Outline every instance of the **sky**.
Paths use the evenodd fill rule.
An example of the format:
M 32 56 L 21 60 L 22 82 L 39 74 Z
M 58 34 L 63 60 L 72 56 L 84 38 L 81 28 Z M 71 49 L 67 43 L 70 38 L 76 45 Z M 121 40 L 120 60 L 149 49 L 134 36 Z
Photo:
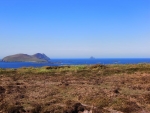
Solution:
M 0 58 L 10 55 L 20 53 L 25 53 L 31 55 L 37 53 L 44 53 L 51 58 L 88 58 L 93 55 L 96 58 L 150 58 L 150 0 L 0 0 Z

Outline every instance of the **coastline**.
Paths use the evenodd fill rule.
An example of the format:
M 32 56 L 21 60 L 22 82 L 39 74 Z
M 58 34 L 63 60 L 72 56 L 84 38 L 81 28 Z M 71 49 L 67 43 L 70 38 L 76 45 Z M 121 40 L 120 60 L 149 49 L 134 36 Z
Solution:
M 0 68 L 14 68 L 29 67 L 36 67 L 51 66 L 57 66 L 72 65 L 86 65 L 101 64 L 105 65 L 112 64 L 133 64 L 146 63 L 150 63 L 150 58 L 101 58 L 93 59 L 89 59 L 85 58 L 87 59 L 79 58 L 81 59 L 51 59 L 50 62 L 4 62 L 0 61 Z

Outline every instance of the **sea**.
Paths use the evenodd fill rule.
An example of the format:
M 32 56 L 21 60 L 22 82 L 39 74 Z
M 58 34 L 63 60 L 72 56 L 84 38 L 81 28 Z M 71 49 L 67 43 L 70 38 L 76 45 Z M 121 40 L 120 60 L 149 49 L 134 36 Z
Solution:
M 85 65 L 100 64 L 106 65 L 109 64 L 133 64 L 146 63 L 150 63 L 150 58 L 103 58 L 89 59 L 85 59 L 81 58 L 83 59 L 51 59 L 49 63 L 45 63 L 29 62 L 4 62 L 0 61 L 0 68 L 14 68 L 29 67 L 36 67 L 51 66 L 57 66 L 72 65 Z

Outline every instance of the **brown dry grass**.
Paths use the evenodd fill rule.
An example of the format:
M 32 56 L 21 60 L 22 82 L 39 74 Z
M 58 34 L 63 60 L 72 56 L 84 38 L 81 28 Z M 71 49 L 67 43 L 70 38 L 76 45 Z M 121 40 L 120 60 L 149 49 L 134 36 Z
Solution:
M 31 68 L 7 69 L 0 69 L 0 113 L 80 113 L 88 111 L 94 113 L 150 113 L 150 64 L 138 64 L 136 65 L 106 65 L 76 66 L 53 67 Z

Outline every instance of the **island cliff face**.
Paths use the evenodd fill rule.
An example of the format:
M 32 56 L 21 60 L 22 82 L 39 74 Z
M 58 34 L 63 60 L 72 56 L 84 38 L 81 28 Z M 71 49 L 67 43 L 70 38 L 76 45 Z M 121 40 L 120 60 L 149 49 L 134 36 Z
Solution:
M 23 54 L 18 54 L 7 56 L 2 59 L 2 61 L 7 62 L 49 62 L 50 60 L 51 59 L 44 54 L 38 53 L 37 53 L 33 55 Z

